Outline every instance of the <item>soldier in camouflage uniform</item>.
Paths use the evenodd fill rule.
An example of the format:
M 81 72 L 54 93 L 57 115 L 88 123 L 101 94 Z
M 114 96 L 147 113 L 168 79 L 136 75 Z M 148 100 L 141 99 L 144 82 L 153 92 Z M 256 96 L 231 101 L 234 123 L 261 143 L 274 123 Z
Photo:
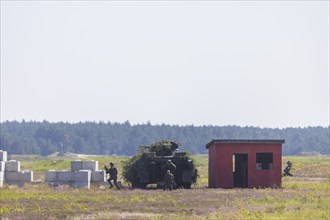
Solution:
M 174 163 L 173 164 L 171 160 L 167 160 L 166 165 L 165 163 L 164 169 L 167 170 L 165 171 L 170 170 L 171 173 L 173 174 L 174 173 L 176 169 L 176 165 Z
M 105 169 L 107 174 L 109 174 L 109 176 L 108 180 L 107 180 L 110 185 L 109 189 L 110 188 L 114 187 L 113 186 L 112 182 L 113 180 L 114 184 L 117 188 L 117 189 L 121 190 L 121 189 L 118 184 L 117 181 L 118 176 L 117 178 L 117 176 L 118 172 L 116 167 L 115 166 L 113 162 L 110 162 L 110 168 L 106 168 L 108 167 L 104 166 Z
M 173 190 L 174 176 L 170 171 L 171 170 L 167 170 L 167 171 L 164 177 L 164 191 L 168 189 L 168 190 L 172 191 L 170 190 Z
M 292 162 L 288 161 L 287 163 L 287 167 L 282 171 L 284 171 L 284 175 L 282 176 L 293 176 L 290 172 L 290 171 L 292 167 Z

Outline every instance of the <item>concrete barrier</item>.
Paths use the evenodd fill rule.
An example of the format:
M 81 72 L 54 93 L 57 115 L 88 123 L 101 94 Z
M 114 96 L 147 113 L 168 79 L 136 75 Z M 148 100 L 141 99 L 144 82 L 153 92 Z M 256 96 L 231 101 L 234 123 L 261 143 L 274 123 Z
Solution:
M 27 171 L 13 172 L 8 171 L 4 172 L 4 176 L 5 182 L 32 182 L 33 180 L 33 171 L 31 171 L 25 170 Z
M 57 171 L 57 180 L 59 184 L 64 183 L 62 184 L 66 183 L 69 183 L 74 181 L 74 176 L 75 178 L 74 172 L 72 172 L 67 170 L 63 170 L 61 171 Z
M 71 171 L 88 170 L 94 171 L 98 170 L 98 161 L 90 160 L 88 161 L 74 160 L 75 161 L 71 161 Z
M 88 161 L 83 161 L 82 165 L 82 169 L 85 170 L 89 170 L 94 171 L 98 170 L 98 161 L 90 160 Z
M 57 176 L 58 176 L 56 171 L 54 170 L 48 170 L 50 171 L 46 171 L 45 174 L 45 182 L 57 182 L 58 180 Z
M 7 161 L 7 151 L 0 150 L 0 161 Z
M 51 183 L 52 184 L 67 185 L 71 185 L 77 188 L 90 188 L 89 184 L 91 179 L 91 172 L 90 170 L 70 171 L 66 170 L 60 171 L 50 170 L 45 172 L 45 182 Z
M 0 171 L 0 182 L 4 182 L 5 180 L 5 172 L 4 171 Z
M 0 161 L 0 172 L 3 171 L 5 171 L 5 163 L 7 162 L 3 161 Z
M 105 182 L 106 180 L 106 175 L 105 171 L 101 170 L 96 170 L 98 171 L 91 171 L 91 182 L 96 183 Z
M 90 182 L 91 178 L 91 171 L 89 170 L 82 170 L 74 172 L 74 181 L 77 182 Z
M 25 182 L 26 183 L 30 183 L 33 182 L 33 171 L 26 170 L 22 171 L 20 171 L 20 161 L 12 160 L 7 161 L 7 152 L 5 151 L 0 150 L 0 188 L 2 188 L 4 184 L 13 185 L 23 186 Z
M 33 171 L 25 170 L 23 171 L 21 171 L 20 181 L 27 182 L 33 182 Z
M 83 169 L 83 161 L 79 160 L 73 160 L 75 161 L 71 161 L 71 171 L 78 171 Z
M 8 172 L 19 172 L 20 170 L 20 161 L 12 160 L 8 161 L 6 161 L 5 164 L 5 171 Z
M 90 183 L 104 183 L 106 180 L 106 174 L 102 170 L 98 170 L 98 161 L 91 160 L 87 161 L 77 160 L 73 160 L 75 161 L 71 161 L 71 170 L 64 170 L 60 171 L 50 170 L 45 172 L 45 181 L 51 184 L 52 186 L 57 185 L 68 185 L 72 186 L 76 188 L 85 188 L 90 189 Z
M 5 182 L 18 182 L 20 178 L 20 173 L 18 172 L 14 172 L 6 171 L 5 174 Z

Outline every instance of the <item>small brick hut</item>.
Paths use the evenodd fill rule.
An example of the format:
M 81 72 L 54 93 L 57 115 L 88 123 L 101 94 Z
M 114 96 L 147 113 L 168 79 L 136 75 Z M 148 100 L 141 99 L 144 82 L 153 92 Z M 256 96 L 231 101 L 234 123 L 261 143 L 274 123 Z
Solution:
M 209 142 L 206 146 L 209 152 L 209 188 L 232 188 L 239 187 L 237 188 L 270 187 L 281 187 L 282 169 L 281 170 L 282 158 L 282 144 L 286 141 L 282 140 L 247 140 L 217 139 Z

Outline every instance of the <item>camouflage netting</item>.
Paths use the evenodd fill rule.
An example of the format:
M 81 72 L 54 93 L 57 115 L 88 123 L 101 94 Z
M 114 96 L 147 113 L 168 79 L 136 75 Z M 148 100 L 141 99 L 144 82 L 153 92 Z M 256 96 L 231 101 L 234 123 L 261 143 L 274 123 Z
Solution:
M 173 152 L 178 149 L 179 143 L 173 141 L 164 140 L 157 142 L 149 146 L 149 152 L 156 152 L 154 153 L 158 156 L 169 156 L 173 155 Z
M 135 186 L 143 188 L 143 186 L 135 184 L 139 182 L 138 177 L 138 164 L 146 160 L 146 158 L 155 158 L 153 157 L 161 158 L 159 157 L 165 158 L 169 158 L 175 157 L 175 152 L 180 144 L 176 142 L 167 140 L 163 140 L 152 144 L 149 146 L 140 146 L 138 153 L 130 159 L 123 162 L 123 178 L 128 182 Z M 197 183 L 198 173 L 197 168 L 193 160 L 187 153 L 183 153 L 180 157 L 180 164 L 186 166 L 184 168 L 194 172 L 191 183 Z M 179 170 L 183 167 L 178 167 Z M 182 173 L 179 174 L 182 175 Z

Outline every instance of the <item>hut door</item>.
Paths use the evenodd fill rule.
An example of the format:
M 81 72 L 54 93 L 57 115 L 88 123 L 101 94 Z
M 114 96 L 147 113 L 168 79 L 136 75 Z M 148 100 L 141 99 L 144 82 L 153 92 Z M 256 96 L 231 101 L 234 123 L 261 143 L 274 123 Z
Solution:
M 248 155 L 246 154 L 233 154 L 233 187 L 247 188 L 248 186 Z

